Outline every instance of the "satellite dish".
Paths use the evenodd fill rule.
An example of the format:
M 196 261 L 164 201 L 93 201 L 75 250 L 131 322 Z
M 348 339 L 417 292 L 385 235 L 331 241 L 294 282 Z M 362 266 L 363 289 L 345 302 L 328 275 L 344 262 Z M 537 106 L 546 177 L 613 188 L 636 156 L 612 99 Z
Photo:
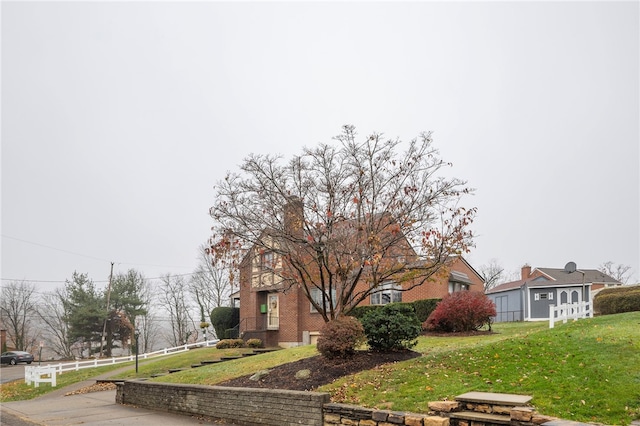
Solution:
M 577 270 L 577 266 L 575 262 L 569 262 L 565 265 L 564 270 L 567 273 L 572 273 L 576 271 Z

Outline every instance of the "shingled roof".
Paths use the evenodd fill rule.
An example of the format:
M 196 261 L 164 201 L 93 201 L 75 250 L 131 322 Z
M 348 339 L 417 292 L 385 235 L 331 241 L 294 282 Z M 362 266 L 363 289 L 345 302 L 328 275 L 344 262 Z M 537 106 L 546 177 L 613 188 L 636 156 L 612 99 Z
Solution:
M 536 274 L 530 278 L 510 282 L 499 285 L 487 291 L 486 294 L 496 293 L 511 290 L 516 288 L 520 288 L 526 284 L 530 287 L 545 287 L 563 285 L 582 285 L 583 281 L 587 286 L 595 283 L 612 284 L 621 284 L 619 281 L 606 274 L 594 269 L 577 270 L 571 273 L 567 273 L 564 269 L 558 268 L 536 268 L 534 272 L 537 271 L 543 275 Z

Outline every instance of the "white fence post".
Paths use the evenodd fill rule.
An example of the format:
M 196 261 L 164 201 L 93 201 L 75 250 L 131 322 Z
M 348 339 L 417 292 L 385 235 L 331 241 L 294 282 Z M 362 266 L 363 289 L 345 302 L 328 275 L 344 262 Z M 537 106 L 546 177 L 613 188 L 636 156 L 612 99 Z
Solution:
M 558 306 L 553 305 L 549 305 L 549 328 L 554 328 L 554 323 L 562 319 L 563 323 L 566 323 L 568 319 L 577 320 L 581 318 L 593 318 L 593 311 L 590 302 L 583 301 L 572 304 L 562 304 Z

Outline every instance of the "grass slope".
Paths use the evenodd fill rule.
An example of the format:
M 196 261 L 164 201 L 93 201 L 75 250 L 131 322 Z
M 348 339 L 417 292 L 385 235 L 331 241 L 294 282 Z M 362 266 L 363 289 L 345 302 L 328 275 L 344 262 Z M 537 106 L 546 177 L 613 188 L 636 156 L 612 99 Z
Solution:
M 448 399 L 467 391 L 482 391 L 527 394 L 534 397 L 532 402 L 541 413 L 578 421 L 625 425 L 640 417 L 640 312 L 605 316 L 558 325 L 550 330 L 547 322 L 494 324 L 495 334 L 464 337 L 420 337 L 416 349 L 424 356 L 407 361 L 386 365 L 338 380 L 318 390 L 330 393 L 334 401 L 395 410 L 425 412 L 429 401 Z M 152 381 L 210 385 L 318 354 L 314 346 L 304 346 L 200 367 L 157 378 Z M 201 361 L 239 353 L 241 349 L 220 350 L 213 348 L 202 348 L 164 358 L 141 361 L 138 375 L 133 370 L 120 374 L 118 378 L 148 377 L 153 374 L 165 372 L 170 368 L 188 367 Z M 52 390 L 48 384 L 42 384 L 38 390 L 19 382 L 0 385 L 0 401 L 32 398 Z M 60 387 L 97 375 L 119 366 L 61 374 L 57 379 Z
M 640 312 L 600 317 L 562 324 L 553 329 L 534 329 L 503 340 L 476 342 L 472 345 L 459 342 L 450 345 L 446 337 L 432 348 L 427 347 L 432 338 L 423 339 L 419 347 L 423 353 L 423 357 L 394 365 L 388 365 L 337 381 L 320 389 L 331 393 L 336 401 L 374 407 L 421 412 L 426 411 L 428 402 L 448 398 L 470 391 L 481 391 L 526 394 L 534 397 L 532 402 L 541 413 L 578 421 L 611 424 L 629 424 L 632 420 L 640 418 L 640 341 L 639 336 Z

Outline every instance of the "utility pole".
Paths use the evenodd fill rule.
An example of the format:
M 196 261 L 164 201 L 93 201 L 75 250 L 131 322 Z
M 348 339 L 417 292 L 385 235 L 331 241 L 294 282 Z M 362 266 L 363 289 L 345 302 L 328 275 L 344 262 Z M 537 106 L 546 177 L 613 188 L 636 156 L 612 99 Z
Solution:
M 105 340 L 106 329 L 109 313 L 110 296 L 112 279 L 113 275 L 113 270 L 114 262 L 111 262 L 111 268 L 108 286 L 107 298 L 106 307 L 106 315 L 103 326 L 103 330 L 102 334 L 100 350 L 100 357 L 102 359 Z

